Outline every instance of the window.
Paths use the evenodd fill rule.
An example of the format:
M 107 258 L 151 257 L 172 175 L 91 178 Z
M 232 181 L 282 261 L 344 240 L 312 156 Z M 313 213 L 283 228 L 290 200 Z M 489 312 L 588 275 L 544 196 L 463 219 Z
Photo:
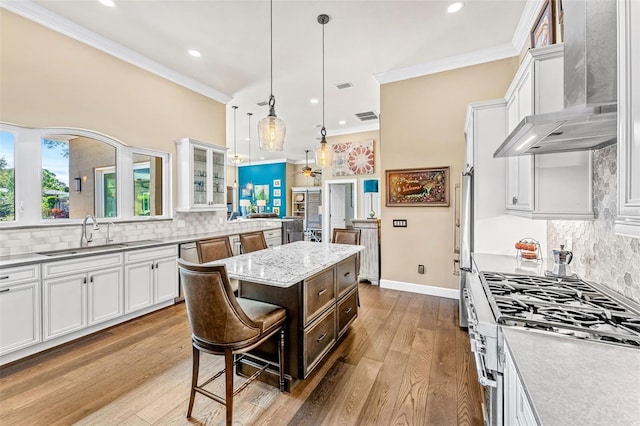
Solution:
M 15 221 L 15 191 L 14 152 L 14 145 L 15 137 L 13 133 L 4 130 L 0 132 L 0 221 Z
M 0 226 L 35 226 L 69 221 L 78 223 L 87 215 L 114 220 L 142 220 L 168 218 L 172 211 L 170 204 L 170 154 L 148 149 L 133 148 L 103 134 L 80 129 L 62 128 L 35 129 L 0 123 Z M 17 181 L 18 196 L 14 195 Z

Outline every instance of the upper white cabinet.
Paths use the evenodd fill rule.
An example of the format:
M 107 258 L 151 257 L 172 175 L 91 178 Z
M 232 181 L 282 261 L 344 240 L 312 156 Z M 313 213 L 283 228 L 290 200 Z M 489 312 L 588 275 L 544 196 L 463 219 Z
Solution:
M 633 0 L 619 0 L 618 5 L 618 144 L 617 150 L 618 192 L 618 216 L 614 229 L 617 234 L 640 238 L 640 77 L 640 3 Z
M 189 211 L 226 210 L 226 162 L 227 148 L 198 141 L 187 138 L 176 140 L 178 172 L 178 211 Z
M 593 219 L 592 194 L 592 164 L 590 150 L 551 154 L 526 155 L 506 158 L 506 208 L 509 213 L 537 219 Z M 563 93 L 563 45 L 553 45 L 531 50 L 527 53 L 506 95 L 507 107 L 507 133 L 511 132 L 526 115 L 547 113 L 562 110 L 564 106 Z

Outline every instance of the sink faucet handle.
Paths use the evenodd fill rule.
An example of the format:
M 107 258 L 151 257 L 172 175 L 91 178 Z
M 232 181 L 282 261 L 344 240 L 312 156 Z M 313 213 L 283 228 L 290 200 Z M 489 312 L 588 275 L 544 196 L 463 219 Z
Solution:
M 106 240 L 106 244 L 113 242 L 113 238 L 111 238 L 110 231 L 110 227 L 115 225 L 114 224 L 114 223 L 110 221 L 108 222 L 107 223 L 107 229 Z

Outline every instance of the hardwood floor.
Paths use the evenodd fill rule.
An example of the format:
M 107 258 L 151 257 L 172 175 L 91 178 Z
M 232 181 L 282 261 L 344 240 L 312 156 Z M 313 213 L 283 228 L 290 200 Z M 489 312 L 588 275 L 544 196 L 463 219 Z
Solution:
M 277 389 L 255 381 L 234 399 L 234 425 L 481 425 L 480 393 L 466 332 L 457 327 L 457 301 L 384 289 L 360 283 L 360 315 L 339 344 L 308 379 L 298 383 L 290 393 L 280 393 Z M 183 304 L 178 304 L 49 352 L 0 369 L 0 425 L 115 425 L 190 424 L 185 417 L 189 393 L 191 361 L 190 333 Z M 197 395 L 191 424 L 224 424 L 224 406 Z M 201 362 L 201 377 L 222 368 L 224 358 L 202 355 Z M 223 396 L 223 381 L 218 380 L 210 387 Z

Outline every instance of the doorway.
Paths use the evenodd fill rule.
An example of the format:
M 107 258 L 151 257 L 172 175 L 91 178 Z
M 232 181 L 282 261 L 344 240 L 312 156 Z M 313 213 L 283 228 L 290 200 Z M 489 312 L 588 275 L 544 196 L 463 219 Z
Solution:
M 323 201 L 324 205 L 323 226 L 323 231 L 326 241 L 330 241 L 334 228 L 346 228 L 352 226 L 351 220 L 357 216 L 357 183 L 356 179 L 346 179 L 344 180 L 334 180 L 325 182 L 324 200 Z

